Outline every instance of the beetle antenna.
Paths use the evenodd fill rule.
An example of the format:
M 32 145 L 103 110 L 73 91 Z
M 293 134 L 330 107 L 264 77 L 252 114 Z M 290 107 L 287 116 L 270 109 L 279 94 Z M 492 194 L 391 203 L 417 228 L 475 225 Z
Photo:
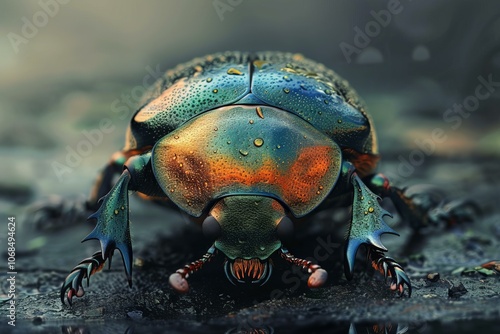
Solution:
M 187 281 L 189 275 L 201 269 L 205 263 L 209 262 L 215 255 L 215 247 L 213 244 L 211 247 L 203 257 L 199 259 L 184 266 L 183 268 L 179 269 L 174 273 L 170 275 L 169 280 L 169 284 L 179 293 L 187 293 L 189 290 L 189 285 Z
M 300 266 L 302 270 L 306 271 L 311 274 L 308 280 L 308 286 L 311 288 L 318 288 L 324 285 L 326 281 L 328 276 L 327 272 L 318 265 L 314 264 L 310 261 L 298 258 L 288 252 L 286 248 L 282 247 L 280 251 L 280 256 L 285 260 L 293 265 Z

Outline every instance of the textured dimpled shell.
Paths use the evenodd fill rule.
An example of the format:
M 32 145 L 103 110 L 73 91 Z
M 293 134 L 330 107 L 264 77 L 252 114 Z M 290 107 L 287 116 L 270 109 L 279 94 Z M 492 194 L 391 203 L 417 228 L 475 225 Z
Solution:
M 378 155 L 375 133 L 370 118 L 356 92 L 337 74 L 323 65 L 296 54 L 277 52 L 244 53 L 240 52 L 224 52 L 194 59 L 167 72 L 148 91 L 140 103 L 141 106 L 131 121 L 124 150 L 140 150 L 153 145 L 166 134 L 179 127 L 192 118 L 219 107 L 234 104 L 251 105 L 268 105 L 294 113 L 333 139 L 342 149 L 346 148 L 354 150 L 360 154 Z
M 335 86 L 329 81 L 322 77 L 322 74 L 291 63 L 273 63 L 258 61 L 254 63 L 251 90 L 255 97 L 268 104 L 293 113 L 310 123 L 319 130 L 325 133 L 332 138 L 342 147 L 350 147 L 363 153 L 367 135 L 370 130 L 365 116 L 351 105 L 345 102 L 344 98 L 337 92 Z
M 133 117 L 132 128 L 134 143 L 128 143 L 126 149 L 153 144 L 164 135 L 190 119 L 205 111 L 235 102 L 249 92 L 250 82 L 250 76 L 247 64 L 219 64 L 203 69 L 188 78 L 181 78 L 164 91 L 155 99 L 145 106 Z
M 328 137 L 303 120 L 291 113 L 274 108 L 262 106 L 229 106 L 204 113 L 162 138 L 153 149 L 153 168 L 155 176 L 160 186 L 170 199 L 182 209 L 193 216 L 200 216 L 212 200 L 228 195 L 237 194 L 262 194 L 275 197 L 284 202 L 295 216 L 300 217 L 310 212 L 323 201 L 335 184 L 339 176 L 342 160 L 340 147 Z

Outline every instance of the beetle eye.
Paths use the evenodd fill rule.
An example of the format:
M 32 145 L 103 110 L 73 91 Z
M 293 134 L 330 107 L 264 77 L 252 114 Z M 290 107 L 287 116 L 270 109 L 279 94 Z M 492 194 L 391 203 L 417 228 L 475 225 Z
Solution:
M 205 236 L 211 239 L 216 239 L 220 236 L 221 232 L 221 227 L 216 218 L 212 216 L 208 216 L 203 222 L 202 226 L 202 230 Z
M 282 218 L 277 227 L 277 232 L 278 236 L 281 241 L 290 241 L 293 237 L 294 229 L 294 225 L 290 218 L 289 218 L 285 216 L 285 217 Z

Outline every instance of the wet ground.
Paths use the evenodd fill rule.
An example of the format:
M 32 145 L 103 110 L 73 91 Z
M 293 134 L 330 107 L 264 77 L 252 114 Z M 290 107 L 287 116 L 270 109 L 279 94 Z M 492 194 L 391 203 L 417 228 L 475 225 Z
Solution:
M 449 188 L 456 197 L 473 199 L 482 207 L 482 215 L 474 222 L 446 229 L 432 229 L 416 236 L 409 227 L 395 217 L 390 223 L 402 237 L 386 236 L 384 242 L 390 250 L 390 255 L 403 264 L 412 280 L 413 290 L 411 298 L 397 296 L 389 290 L 378 273 L 372 273 L 359 257 L 353 280 L 347 281 L 343 275 L 341 242 L 345 227 L 346 211 L 321 212 L 314 220 L 316 228 L 304 228 L 289 248 L 298 256 L 309 257 L 319 245 L 334 241 L 333 246 L 324 249 L 332 254 L 321 264 L 329 271 L 330 279 L 326 287 L 316 290 L 309 290 L 304 281 L 308 278 L 298 270 L 277 262 L 272 278 L 264 287 L 249 289 L 231 286 L 223 274 L 222 261 L 216 259 L 190 278 L 191 291 L 185 295 L 178 295 L 167 285 L 168 275 L 184 264 L 202 255 L 210 245 L 196 226 L 188 223 L 182 214 L 147 203 L 136 197 L 132 199 L 131 217 L 135 260 L 132 288 L 128 288 L 118 252 L 114 258 L 112 268 L 92 277 L 84 298 L 75 298 L 73 307 L 63 306 L 59 298 L 60 284 L 71 268 L 80 260 L 97 250 L 97 242 L 78 243 L 92 228 L 89 223 L 78 223 L 71 227 L 53 230 L 47 225 L 44 231 L 35 232 L 32 226 L 20 224 L 17 234 L 23 245 L 29 245 L 18 250 L 16 283 L 17 295 L 16 311 L 18 327 L 2 326 L 2 332 L 22 333 L 26 330 L 48 333 L 59 331 L 66 333 L 120 332 L 127 333 L 148 331 L 241 332 L 260 329 L 263 333 L 303 331 L 347 332 L 354 327 L 359 332 L 366 330 L 374 333 L 383 326 L 391 332 L 435 333 L 445 328 L 455 328 L 457 332 L 477 331 L 483 325 L 491 331 L 499 328 L 497 321 L 500 316 L 500 277 L 497 272 L 478 268 L 480 264 L 497 259 L 500 241 L 499 216 L 496 206 L 499 181 L 495 181 L 466 189 L 456 180 Z M 464 162 L 430 162 L 422 180 L 433 184 L 433 178 L 442 174 L 459 175 L 464 168 L 476 169 L 476 175 L 490 171 L 498 164 L 488 160 L 476 165 Z M 1 273 L 2 291 L 6 291 L 6 273 Z M 440 273 L 433 282 L 426 277 L 432 273 Z M 388 163 L 383 165 L 390 170 L 396 166 Z

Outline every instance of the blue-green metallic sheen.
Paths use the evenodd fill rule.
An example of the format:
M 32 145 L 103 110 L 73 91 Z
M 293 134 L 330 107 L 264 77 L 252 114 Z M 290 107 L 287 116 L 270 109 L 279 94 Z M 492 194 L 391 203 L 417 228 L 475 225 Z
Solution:
M 220 108 L 203 114 L 186 123 L 183 127 L 173 131 L 158 141 L 153 150 L 152 165 L 155 176 L 166 195 L 178 206 L 191 215 L 197 217 L 201 216 L 209 203 L 225 196 L 239 194 L 258 194 L 275 198 L 286 204 L 294 216 L 301 217 L 309 213 L 325 199 L 336 184 L 342 165 L 342 153 L 337 144 L 330 138 L 302 119 L 291 113 L 274 108 L 264 107 L 260 109 L 263 118 L 259 117 L 254 106 L 235 106 Z

